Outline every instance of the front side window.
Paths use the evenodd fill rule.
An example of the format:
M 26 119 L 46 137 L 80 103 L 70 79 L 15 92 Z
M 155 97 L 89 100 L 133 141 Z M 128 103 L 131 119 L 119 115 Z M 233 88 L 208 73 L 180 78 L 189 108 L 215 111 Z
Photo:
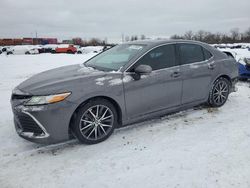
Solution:
M 108 50 L 93 58 L 86 62 L 85 65 L 86 66 L 92 67 L 100 70 L 107 71 L 112 71 L 112 70 L 116 71 L 118 70 L 129 62 L 134 56 L 145 48 L 145 45 L 131 44 L 123 44 L 113 47 L 112 49 Z
M 145 55 L 132 67 L 130 71 L 133 72 L 136 67 L 140 65 L 148 65 L 152 67 L 152 70 L 157 70 L 172 67 L 176 65 L 175 52 L 175 45 L 166 45 L 164 46 L 158 47 L 152 50 Z
M 179 50 L 181 62 L 182 65 L 189 64 L 197 62 L 205 61 L 204 60 L 203 50 L 201 46 L 193 44 L 179 44 Z

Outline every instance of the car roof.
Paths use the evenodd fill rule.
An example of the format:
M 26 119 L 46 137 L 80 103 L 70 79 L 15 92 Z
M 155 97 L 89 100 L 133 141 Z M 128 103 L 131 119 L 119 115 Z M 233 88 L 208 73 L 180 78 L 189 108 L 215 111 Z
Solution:
M 191 40 L 174 39 L 160 39 L 156 40 L 141 40 L 130 42 L 124 43 L 127 44 L 134 44 L 141 45 L 139 44 L 143 45 L 156 46 L 164 44 L 177 43 L 183 43 L 181 42 L 185 43 L 196 44 L 204 45 L 208 45 L 208 44 L 197 41 Z

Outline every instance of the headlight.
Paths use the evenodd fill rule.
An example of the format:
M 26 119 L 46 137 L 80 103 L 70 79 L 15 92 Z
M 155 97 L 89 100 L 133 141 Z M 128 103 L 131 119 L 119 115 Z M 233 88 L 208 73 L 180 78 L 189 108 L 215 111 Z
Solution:
M 28 101 L 27 101 L 25 105 L 38 105 L 49 104 L 58 102 L 62 101 L 68 97 L 71 93 L 70 92 L 66 92 L 66 93 L 57 94 L 53 95 L 43 96 L 36 96 L 30 97 L 32 98 Z

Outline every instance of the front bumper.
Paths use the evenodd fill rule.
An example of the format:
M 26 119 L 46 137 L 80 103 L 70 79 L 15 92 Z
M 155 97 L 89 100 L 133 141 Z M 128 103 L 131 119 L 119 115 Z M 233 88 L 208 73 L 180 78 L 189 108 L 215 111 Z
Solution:
M 19 136 L 27 140 L 38 143 L 45 144 L 49 144 L 61 142 L 70 139 L 69 128 L 70 121 L 76 107 L 75 104 L 65 100 L 61 102 L 47 105 L 33 106 L 26 106 L 21 103 L 17 100 L 11 100 L 12 108 L 14 116 L 14 122 L 16 130 Z

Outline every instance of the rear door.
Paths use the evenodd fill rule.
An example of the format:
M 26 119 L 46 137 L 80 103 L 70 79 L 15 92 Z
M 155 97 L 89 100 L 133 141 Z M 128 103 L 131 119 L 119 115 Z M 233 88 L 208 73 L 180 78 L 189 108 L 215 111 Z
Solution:
M 209 89 L 211 81 L 212 74 L 214 70 L 214 64 L 212 56 L 210 52 L 205 49 L 201 46 L 196 44 L 182 43 L 177 45 L 178 49 L 179 57 L 181 64 L 181 70 L 183 81 L 182 104 L 186 104 L 191 103 L 197 101 L 205 100 L 208 96 Z
M 167 108 L 175 107 L 180 105 L 181 101 L 181 97 L 182 81 L 180 72 L 180 68 L 176 60 L 176 48 L 174 44 L 157 47 L 152 50 L 145 55 L 131 67 L 125 75 L 124 88 L 125 94 L 126 108 L 128 117 L 133 118 Z M 134 74 L 134 69 L 141 64 L 148 65 L 152 67 L 153 70 L 151 74 L 142 76 L 141 79 L 137 80 L 132 79 L 130 75 Z M 127 83 L 126 80 L 131 80 Z

